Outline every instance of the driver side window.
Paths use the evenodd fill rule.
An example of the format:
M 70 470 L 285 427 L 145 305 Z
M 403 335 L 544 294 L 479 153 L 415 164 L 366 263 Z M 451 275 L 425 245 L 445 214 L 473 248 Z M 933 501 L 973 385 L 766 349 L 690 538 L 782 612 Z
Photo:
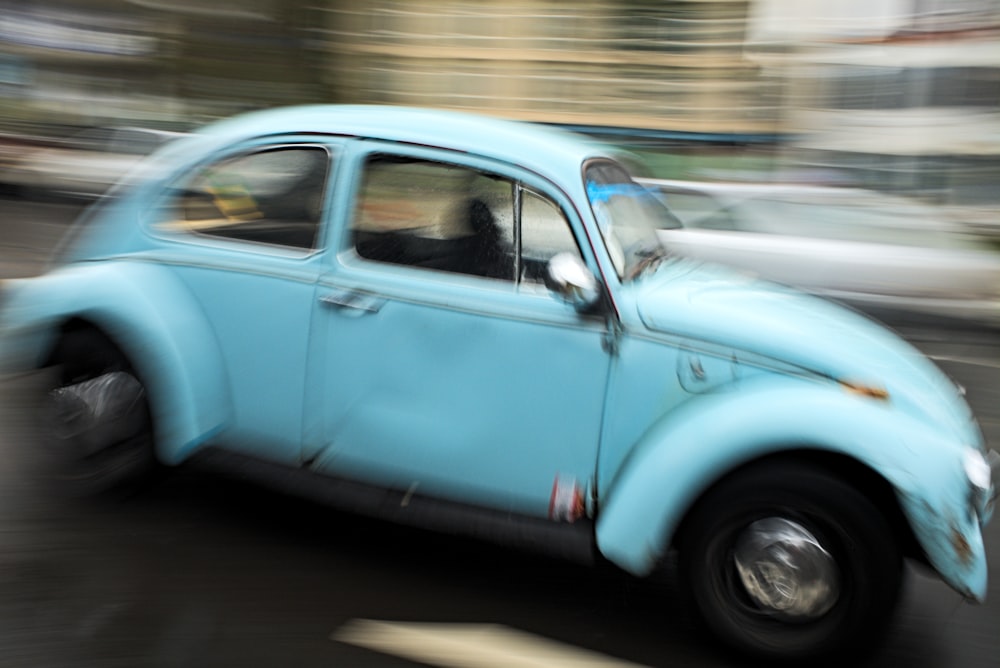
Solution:
M 459 165 L 402 156 L 378 154 L 366 161 L 362 183 L 352 220 L 352 238 L 355 251 L 364 259 L 530 285 L 542 284 L 547 261 L 555 254 L 563 251 L 578 252 L 568 221 L 559 207 L 549 199 L 509 178 Z
M 509 214 L 511 183 L 499 177 L 454 165 L 398 156 L 376 155 L 366 163 L 362 186 L 352 223 L 352 236 L 355 249 L 362 258 L 428 269 L 460 273 L 507 281 L 513 280 L 514 254 L 512 239 L 513 220 Z

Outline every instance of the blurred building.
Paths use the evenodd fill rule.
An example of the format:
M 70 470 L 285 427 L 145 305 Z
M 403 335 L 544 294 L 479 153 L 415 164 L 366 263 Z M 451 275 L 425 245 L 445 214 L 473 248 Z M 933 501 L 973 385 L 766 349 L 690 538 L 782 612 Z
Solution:
M 6 124 L 16 122 L 72 126 L 126 123 L 187 126 L 248 109 L 317 100 L 318 64 L 305 45 L 309 11 L 304 2 L 285 3 L 280 0 L 103 0 L 0 0 L 0 111 Z
M 85 124 L 104 118 L 169 115 L 174 99 L 170 82 L 162 66 L 163 54 L 169 50 L 171 27 L 153 27 L 146 16 L 122 11 L 123 3 L 100 0 L 90 2 L 46 3 L 7 0 L 0 7 L 0 104 L 7 120 Z
M 372 0 L 364 4 L 345 0 L 328 0 L 324 28 L 329 53 L 327 81 L 331 95 L 344 100 L 434 106 L 491 113 L 512 118 L 573 125 L 630 128 L 702 133 L 775 133 L 779 99 L 777 83 L 763 76 L 759 64 L 743 56 L 749 0 L 624 1 L 492 0 L 442 2 L 438 0 Z
M 782 127 L 793 139 L 785 153 L 786 164 L 805 173 L 834 174 L 871 188 L 902 191 L 945 203 L 967 205 L 1000 203 L 1000 71 L 1000 4 L 994 0 L 842 0 L 836 4 L 817 0 L 758 0 L 748 22 L 748 54 L 786 84 Z
M 773 178 L 813 178 L 916 193 L 951 202 L 998 202 L 1000 173 L 1000 3 L 996 0 L 433 0 L 51 0 L 0 0 L 0 126 L 29 121 L 69 125 L 128 124 L 189 126 L 252 108 L 317 101 L 427 105 L 565 125 L 660 146 L 715 146 L 724 151 L 751 144 L 779 151 L 781 167 Z

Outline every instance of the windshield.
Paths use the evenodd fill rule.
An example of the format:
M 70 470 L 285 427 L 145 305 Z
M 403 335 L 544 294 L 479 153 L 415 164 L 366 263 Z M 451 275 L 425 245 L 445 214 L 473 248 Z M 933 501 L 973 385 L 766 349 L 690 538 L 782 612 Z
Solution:
M 653 267 L 662 259 L 664 252 L 657 235 L 658 230 L 680 228 L 681 224 L 662 202 L 655 191 L 635 182 L 621 165 L 608 161 L 596 161 L 586 165 L 584 174 L 588 198 L 603 239 L 618 275 L 621 280 L 632 280 L 648 268 Z

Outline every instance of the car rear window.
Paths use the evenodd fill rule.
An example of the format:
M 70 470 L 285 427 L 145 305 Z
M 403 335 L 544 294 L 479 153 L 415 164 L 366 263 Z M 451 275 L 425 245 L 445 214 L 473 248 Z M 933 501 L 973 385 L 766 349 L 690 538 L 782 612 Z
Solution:
M 157 228 L 164 231 L 204 235 L 233 240 L 308 249 L 315 248 L 330 165 L 330 154 L 325 148 L 316 146 L 284 146 L 227 158 L 204 167 L 192 177 L 173 188 L 175 194 L 164 206 Z

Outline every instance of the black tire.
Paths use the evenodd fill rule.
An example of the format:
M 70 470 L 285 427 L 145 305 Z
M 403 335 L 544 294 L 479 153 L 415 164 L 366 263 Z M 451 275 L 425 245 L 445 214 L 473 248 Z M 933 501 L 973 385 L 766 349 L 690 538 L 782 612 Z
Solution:
M 82 327 L 65 332 L 56 345 L 49 359 L 48 378 L 40 403 L 41 460 L 45 477 L 61 493 L 71 496 L 87 496 L 130 491 L 156 468 L 156 463 L 148 398 L 140 377 L 124 355 L 106 335 L 94 328 Z M 113 408 L 103 411 L 92 411 L 97 394 L 102 403 Z
M 903 573 L 902 557 L 894 534 L 880 511 L 858 489 L 817 467 L 789 462 L 773 462 L 740 472 L 711 490 L 696 506 L 685 525 L 680 546 L 680 575 L 694 606 L 710 632 L 739 651 L 770 660 L 839 660 L 868 652 L 881 639 L 898 600 Z M 758 536 L 769 526 L 792 527 L 790 536 L 807 531 L 823 549 L 816 552 L 826 567 L 832 562 L 836 585 L 821 599 L 825 603 L 804 614 L 788 614 L 774 606 L 761 604 L 761 595 L 752 596 L 737 566 L 738 554 L 744 567 L 748 561 L 746 535 Z M 794 571 L 799 575 L 810 570 L 802 567 Z

